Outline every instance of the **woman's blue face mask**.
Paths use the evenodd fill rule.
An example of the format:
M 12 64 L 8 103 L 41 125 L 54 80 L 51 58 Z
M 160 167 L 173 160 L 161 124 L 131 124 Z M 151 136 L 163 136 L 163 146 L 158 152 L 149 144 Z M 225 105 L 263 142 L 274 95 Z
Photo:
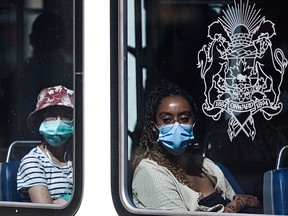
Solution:
M 172 154 L 176 156 L 178 156 L 184 152 L 194 138 L 193 129 L 193 125 L 189 124 L 180 124 L 176 122 L 172 124 L 163 125 L 159 127 L 157 126 L 159 130 L 158 141 L 160 141 L 163 145 L 166 150 Z
M 42 134 L 47 142 L 52 146 L 55 147 L 57 147 L 65 143 L 70 137 L 73 133 L 74 129 L 73 126 L 73 122 L 66 122 L 68 121 L 63 122 L 62 120 L 58 119 L 57 120 L 51 121 L 43 121 L 39 129 L 40 134 Z

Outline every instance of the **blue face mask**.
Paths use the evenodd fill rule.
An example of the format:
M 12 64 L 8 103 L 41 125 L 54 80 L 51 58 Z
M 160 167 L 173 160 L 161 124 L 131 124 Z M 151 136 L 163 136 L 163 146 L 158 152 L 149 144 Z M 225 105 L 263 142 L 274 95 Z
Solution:
M 159 130 L 158 141 L 160 141 L 163 145 L 167 151 L 176 156 L 178 156 L 183 153 L 194 138 L 193 130 L 193 126 L 190 124 L 179 124 L 177 121 L 173 124 L 163 125 L 158 128 Z
M 64 123 L 62 120 L 58 119 L 59 120 L 51 121 L 43 121 L 39 129 L 40 134 L 42 134 L 47 142 L 52 146 L 57 147 L 65 143 L 70 137 L 73 133 L 73 123 Z

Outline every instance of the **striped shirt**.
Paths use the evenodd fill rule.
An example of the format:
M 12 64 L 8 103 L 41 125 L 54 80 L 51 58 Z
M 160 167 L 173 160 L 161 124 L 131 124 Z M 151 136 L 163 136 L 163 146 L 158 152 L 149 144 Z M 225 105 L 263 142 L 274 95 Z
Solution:
M 17 190 L 20 191 L 23 201 L 29 202 L 30 200 L 28 192 L 28 188 L 35 186 L 47 186 L 48 189 L 53 200 L 61 197 L 68 194 L 72 194 L 73 188 L 73 171 L 72 162 L 68 161 L 66 166 L 62 167 L 50 160 L 42 151 L 38 145 L 30 151 L 27 155 L 23 157 L 20 164 L 17 175 Z

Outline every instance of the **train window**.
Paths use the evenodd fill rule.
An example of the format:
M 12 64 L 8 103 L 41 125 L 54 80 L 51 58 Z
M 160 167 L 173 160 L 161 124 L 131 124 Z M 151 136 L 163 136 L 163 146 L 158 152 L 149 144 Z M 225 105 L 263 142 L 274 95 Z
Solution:
M 288 48 L 286 26 L 288 22 L 284 7 L 286 1 L 265 1 L 241 0 L 237 1 L 121 0 L 111 3 L 111 28 L 112 34 L 111 51 L 112 143 L 111 153 L 112 161 L 112 193 L 117 212 L 129 215 L 149 214 L 156 215 L 184 215 L 195 214 L 199 211 L 237 212 L 268 214 L 288 214 L 287 201 L 287 188 L 280 186 L 287 181 L 287 145 L 288 85 L 287 64 Z M 178 103 L 175 95 L 182 95 L 190 105 L 189 113 L 175 113 L 167 108 Z M 205 182 L 203 175 L 211 179 L 206 182 L 206 189 L 212 185 L 211 191 L 207 193 L 199 186 Z M 241 207 L 233 205 L 238 200 L 249 200 L 250 204 Z M 225 188 L 218 187 L 222 180 L 227 183 Z M 207 160 L 214 164 L 207 167 Z
M 80 205 L 82 189 L 82 98 L 82 0 L 5 0 L 0 2 L 0 88 L 0 211 L 8 215 L 18 213 L 25 215 L 31 214 L 58 215 L 74 215 Z

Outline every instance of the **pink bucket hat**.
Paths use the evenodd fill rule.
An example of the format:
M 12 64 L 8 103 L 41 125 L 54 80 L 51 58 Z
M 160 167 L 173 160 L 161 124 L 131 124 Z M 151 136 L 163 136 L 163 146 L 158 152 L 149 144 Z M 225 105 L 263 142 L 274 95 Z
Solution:
M 38 125 L 36 125 L 39 120 L 40 120 L 39 111 L 51 106 L 64 106 L 69 107 L 73 109 L 74 107 L 74 91 L 67 88 L 61 85 L 57 86 L 51 87 L 49 87 L 42 90 L 41 91 L 37 98 L 37 102 L 35 110 L 31 113 L 29 115 L 27 119 L 28 128 L 34 132 L 36 132 L 36 129 L 38 129 Z

